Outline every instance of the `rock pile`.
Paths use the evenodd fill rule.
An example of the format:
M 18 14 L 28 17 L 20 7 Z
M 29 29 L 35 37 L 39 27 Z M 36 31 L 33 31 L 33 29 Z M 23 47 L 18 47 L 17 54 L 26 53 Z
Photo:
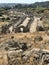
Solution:
M 9 40 L 9 41 L 3 44 L 2 42 L 0 45 L 0 49 L 4 52 L 1 52 L 0 57 L 0 59 L 2 59 L 0 62 L 2 61 L 2 63 L 0 65 L 48 65 L 49 63 L 49 50 L 48 52 L 44 51 L 41 49 L 32 48 L 32 45 L 30 44 L 25 43 L 21 43 L 17 41 L 11 40 Z M 1 55 L 2 55 L 2 56 L 1 57 Z M 4 60 L 4 61 L 3 62 L 3 60 Z

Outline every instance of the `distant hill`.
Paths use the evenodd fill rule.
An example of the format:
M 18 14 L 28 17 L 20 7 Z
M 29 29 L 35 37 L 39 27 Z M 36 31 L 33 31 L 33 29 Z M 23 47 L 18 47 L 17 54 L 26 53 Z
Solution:
M 11 7 L 16 5 L 16 3 L 0 3 L 0 7 Z
M 47 2 L 37 2 L 30 4 L 26 4 L 14 3 L 0 3 L 0 7 L 11 7 L 24 8 L 30 7 L 34 8 L 39 7 L 37 6 L 49 8 L 49 1 L 45 1 Z
M 45 1 L 47 2 L 37 2 L 32 5 L 34 7 L 40 6 L 43 7 L 49 7 L 49 1 Z

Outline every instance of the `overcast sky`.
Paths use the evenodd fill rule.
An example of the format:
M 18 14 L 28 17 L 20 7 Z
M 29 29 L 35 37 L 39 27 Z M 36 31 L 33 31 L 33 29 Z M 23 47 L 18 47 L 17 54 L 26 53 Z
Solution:
M 44 1 L 49 1 L 49 0 L 0 0 L 0 3 L 31 3 Z

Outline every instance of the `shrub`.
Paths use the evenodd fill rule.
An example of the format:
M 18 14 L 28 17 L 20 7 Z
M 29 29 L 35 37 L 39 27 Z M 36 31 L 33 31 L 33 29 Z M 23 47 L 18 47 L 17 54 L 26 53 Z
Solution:
M 34 41 L 42 41 L 44 39 L 40 36 L 36 36 L 34 39 Z

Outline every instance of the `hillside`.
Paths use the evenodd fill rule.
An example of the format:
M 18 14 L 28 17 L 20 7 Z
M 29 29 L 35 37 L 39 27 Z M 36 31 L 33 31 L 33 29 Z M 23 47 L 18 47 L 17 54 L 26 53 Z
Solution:
M 0 65 L 49 65 L 49 1 L 45 1 L 47 2 L 39 2 L 28 4 L 12 3 L 0 3 Z

